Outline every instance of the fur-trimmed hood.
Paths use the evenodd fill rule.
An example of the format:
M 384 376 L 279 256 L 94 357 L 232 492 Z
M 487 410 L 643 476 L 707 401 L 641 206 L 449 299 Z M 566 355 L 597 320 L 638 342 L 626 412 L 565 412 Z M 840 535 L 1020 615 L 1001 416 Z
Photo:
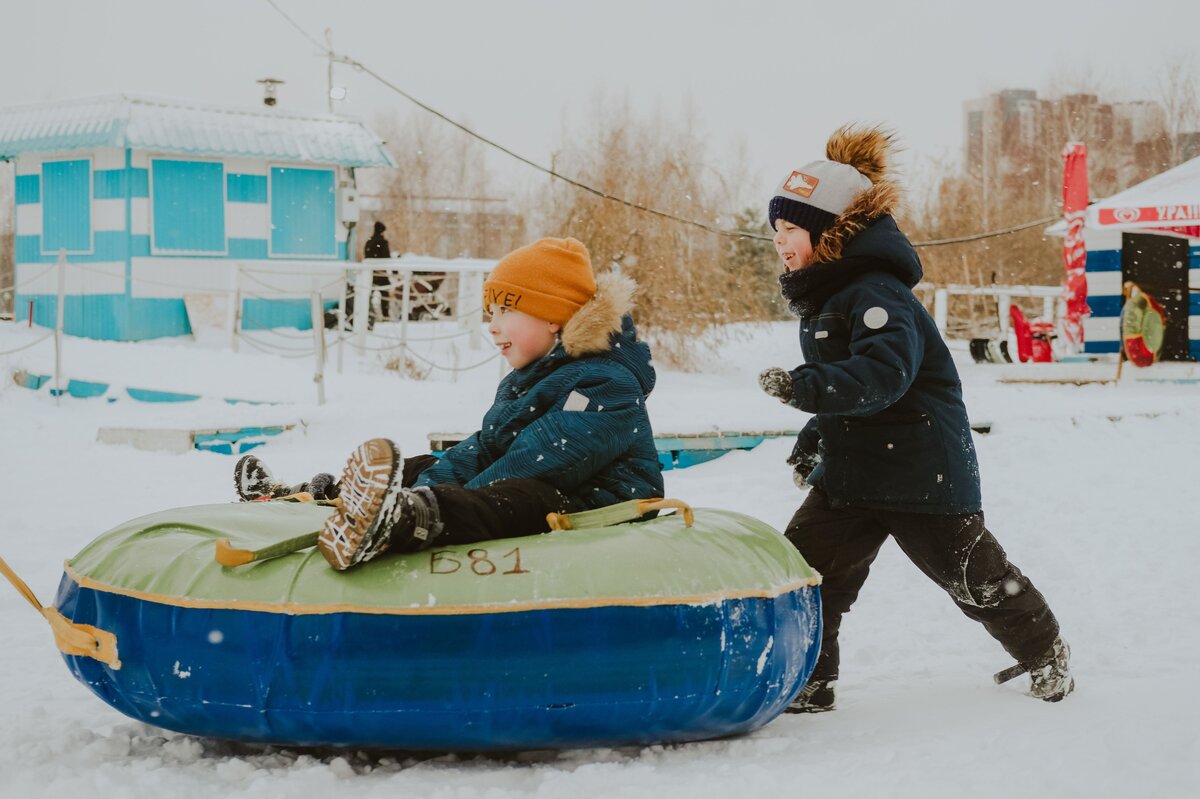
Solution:
M 541 359 L 509 375 L 517 392 L 526 390 L 553 372 L 580 361 L 607 360 L 619 365 L 635 377 L 644 395 L 649 395 L 657 381 L 648 345 L 639 339 L 631 316 L 637 285 L 630 277 L 609 271 L 596 277 L 597 291 L 564 326 L 559 335 L 559 344 Z
M 637 285 L 632 279 L 620 273 L 608 272 L 596 277 L 596 294 L 581 307 L 563 327 L 560 338 L 567 355 L 577 358 L 601 353 L 611 349 L 610 335 L 622 332 L 622 318 L 632 312 Z
M 840 260 L 847 243 L 872 223 L 882 217 L 894 215 L 901 205 L 901 191 L 888 175 L 888 167 L 893 139 L 893 135 L 879 127 L 867 128 L 847 125 L 835 131 L 827 142 L 826 159 L 852 166 L 871 181 L 872 186 L 859 194 L 851 204 L 822 234 L 813 255 L 814 263 L 826 263 Z

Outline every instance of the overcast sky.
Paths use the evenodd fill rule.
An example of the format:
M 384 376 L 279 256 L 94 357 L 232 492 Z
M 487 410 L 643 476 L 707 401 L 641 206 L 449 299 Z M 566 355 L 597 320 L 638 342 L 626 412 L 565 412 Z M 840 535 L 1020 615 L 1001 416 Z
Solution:
M 898 131 L 910 159 L 959 155 L 963 100 L 1003 88 L 1051 89 L 1058 75 L 1074 85 L 1086 74 L 1120 100 L 1150 96 L 1166 55 L 1194 50 L 1200 38 L 1199 0 L 1055 0 L 791 2 L 515 0 L 485 2 L 328 0 L 276 0 L 298 23 L 318 36 L 331 26 L 335 49 L 355 57 L 417 97 L 522 154 L 544 162 L 568 131 L 586 121 L 598 92 L 629 99 L 634 108 L 680 110 L 690 102 L 710 142 L 707 159 L 719 169 L 743 145 L 755 177 L 751 192 L 766 196 L 786 171 L 819 156 L 831 129 L 849 120 L 884 122 Z M 260 103 L 259 77 L 281 77 L 280 107 L 301 111 L 325 111 L 326 61 L 263 0 L 2 0 L 0 106 L 127 91 L 244 105 Z M 338 66 L 336 81 L 350 92 L 338 111 L 373 121 L 381 113 L 413 114 L 414 107 L 360 73 Z M 494 161 L 497 170 L 514 190 L 535 179 L 527 168 Z

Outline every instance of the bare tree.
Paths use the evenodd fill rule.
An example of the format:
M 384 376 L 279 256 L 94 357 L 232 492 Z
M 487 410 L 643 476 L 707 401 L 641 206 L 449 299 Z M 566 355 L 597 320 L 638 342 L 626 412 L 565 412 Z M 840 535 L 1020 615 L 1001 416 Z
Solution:
M 727 237 L 592 194 L 561 182 L 553 182 L 537 200 L 541 228 L 546 235 L 579 237 L 588 247 L 597 271 L 613 268 L 629 273 L 639 283 L 637 322 L 656 349 L 656 359 L 686 368 L 693 364 L 698 337 L 724 323 L 764 318 L 773 312 L 772 297 L 778 292 L 773 275 L 764 283 L 763 251 L 744 240 Z M 745 179 L 720 172 L 709 163 L 704 136 L 690 115 L 677 122 L 660 113 L 639 117 L 625 104 L 616 105 L 599 100 L 585 134 L 568 135 L 553 162 L 559 170 L 613 197 L 715 227 L 732 228 L 749 220 L 728 212 Z
M 486 162 L 483 144 L 433 118 L 417 115 L 406 120 L 384 119 L 378 125 L 397 164 L 396 169 L 374 170 L 362 177 L 362 189 L 381 209 L 363 224 L 382 220 L 388 228 L 387 236 L 393 250 L 445 257 L 499 257 L 524 242 L 524 220 L 507 197 L 497 196 Z
M 1188 149 L 1188 134 L 1200 138 L 1200 80 L 1195 60 L 1190 53 L 1182 52 L 1165 56 L 1158 83 L 1158 101 L 1163 107 L 1167 155 L 1166 168 L 1175 166 L 1194 156 Z

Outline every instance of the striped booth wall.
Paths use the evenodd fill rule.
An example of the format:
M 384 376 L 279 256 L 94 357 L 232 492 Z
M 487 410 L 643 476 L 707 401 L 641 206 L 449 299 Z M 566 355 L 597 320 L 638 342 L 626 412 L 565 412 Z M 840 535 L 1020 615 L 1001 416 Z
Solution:
M 348 257 L 347 228 L 338 220 L 337 197 L 339 170 L 336 166 L 277 163 L 261 160 L 183 156 L 108 148 L 57 155 L 19 155 L 15 160 L 15 257 L 17 292 L 15 308 L 18 319 L 28 319 L 31 303 L 34 323 L 52 327 L 56 316 L 58 251 L 66 251 L 64 326 L 67 333 L 101 339 L 133 340 L 190 333 L 183 294 L 228 291 L 234 264 L 287 266 L 293 270 L 310 264 L 327 276 L 329 266 Z M 311 326 L 309 300 L 300 297 L 243 301 L 245 327 Z M 312 282 L 299 279 L 296 293 L 301 296 Z
M 1087 228 L 1085 232 L 1086 254 L 1087 301 L 1092 314 L 1083 320 L 1084 330 L 1084 352 L 1091 354 L 1118 353 L 1120 344 L 1120 315 L 1122 299 L 1122 233 L 1118 231 Z M 1200 293 L 1193 291 L 1189 297 L 1188 339 L 1191 355 L 1200 359 Z M 1200 239 L 1189 239 L 1188 286 L 1194 289 L 1200 288 Z

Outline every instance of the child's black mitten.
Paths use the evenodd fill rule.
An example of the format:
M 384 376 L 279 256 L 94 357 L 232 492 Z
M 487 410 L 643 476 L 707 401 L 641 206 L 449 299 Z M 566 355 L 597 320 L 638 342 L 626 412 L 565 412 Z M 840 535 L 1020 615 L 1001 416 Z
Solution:
M 331 500 L 336 498 L 340 495 L 340 490 L 337 479 L 331 474 L 327 473 L 319 473 L 307 482 L 307 489 L 317 500 Z
M 819 455 L 794 449 L 792 454 L 787 461 L 793 468 L 793 481 L 798 488 L 809 488 L 808 478 L 820 460 Z

